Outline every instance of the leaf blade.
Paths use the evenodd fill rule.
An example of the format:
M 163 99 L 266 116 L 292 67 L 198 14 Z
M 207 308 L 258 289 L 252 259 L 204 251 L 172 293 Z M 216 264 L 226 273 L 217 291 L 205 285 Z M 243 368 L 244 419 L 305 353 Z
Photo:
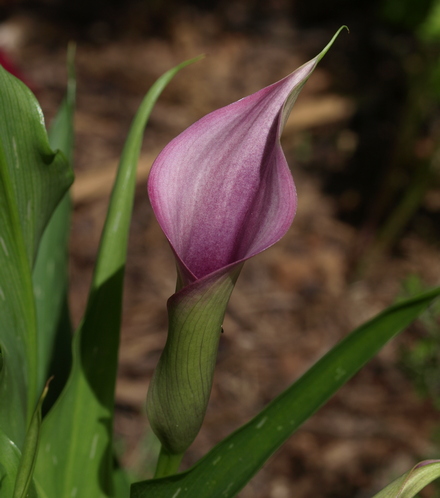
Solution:
M 257 416 L 221 442 L 187 472 L 162 479 L 145 481 L 133 484 L 131 490 L 131 498 L 164 498 L 178 494 L 179 498 L 187 498 L 194 496 L 201 498 L 229 498 L 238 493 L 281 444 L 371 358 L 385 343 L 411 323 L 430 303 L 440 295 L 440 287 L 389 307 L 377 316 L 351 333 L 322 358 L 297 381 L 274 400 Z
M 31 272 L 40 237 L 54 209 L 72 181 L 72 173 L 62 153 L 52 151 L 48 141 L 41 110 L 34 96 L 26 86 L 0 67 L 0 273 L 0 347 L 2 354 L 2 366 L 0 374 L 0 399 L 8 401 L 0 403 L 0 426 L 10 439 L 21 448 L 38 396 L 37 381 L 37 340 L 36 321 Z
M 16 477 L 18 471 L 21 455 L 20 451 L 12 441 L 4 433 L 0 428 L 0 453 L 1 457 L 0 466 L 0 498 L 8 498 L 13 496 Z M 31 498 L 43 498 L 44 495 L 37 494 L 34 484 L 31 484 L 28 497 Z
M 38 341 L 38 389 L 41 390 L 50 376 L 54 376 L 44 407 L 46 411 L 53 403 L 61 391 L 67 379 L 71 364 L 71 342 L 73 333 L 68 306 L 67 294 L 68 290 L 68 249 L 70 229 L 71 205 L 70 193 L 66 193 L 54 212 L 44 232 L 39 245 L 37 256 L 33 270 L 33 282 L 37 319 Z M 62 151 L 72 165 L 74 138 L 73 120 L 75 107 L 76 83 L 74 67 L 74 46 L 69 44 L 68 55 L 68 76 L 67 93 L 49 130 L 49 140 L 51 147 Z
M 20 461 L 17 472 L 14 489 L 13 498 L 26 498 L 32 486 L 33 473 L 35 467 L 38 450 L 42 415 L 42 406 L 48 391 L 49 380 L 45 387 L 39 400 L 27 432 Z
M 427 460 L 419 463 L 409 471 L 405 473 L 387 486 L 372 498 L 412 498 L 426 486 L 434 480 L 440 477 L 440 460 Z

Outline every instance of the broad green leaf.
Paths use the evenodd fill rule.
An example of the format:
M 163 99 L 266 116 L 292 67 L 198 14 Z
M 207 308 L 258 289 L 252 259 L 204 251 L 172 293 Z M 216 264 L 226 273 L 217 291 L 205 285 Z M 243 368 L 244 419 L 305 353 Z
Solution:
M 48 386 L 49 380 L 45 387 L 37 405 L 27 432 L 19 465 L 16 477 L 13 498 L 26 498 L 32 486 L 32 481 L 38 450 L 42 413 L 42 406 L 48 391 Z
M 38 398 L 37 375 L 37 342 L 36 319 L 32 281 L 32 268 L 41 235 L 56 206 L 72 182 L 72 173 L 62 153 L 53 152 L 49 145 L 41 110 L 34 96 L 26 86 L 0 67 L 0 317 L 0 347 L 2 354 L 2 368 L 0 374 L 0 426 L 5 433 L 18 447 L 22 446 L 27 428 Z
M 406 327 L 440 295 L 440 287 L 392 306 L 351 333 L 322 358 L 297 381 L 273 401 L 253 419 L 221 442 L 187 472 L 160 479 L 145 481 L 133 484 L 131 490 L 131 498 L 227 498 L 235 496 L 290 435 L 295 431 L 369 360 L 375 355 L 386 342 Z
M 180 69 L 193 61 L 187 61 L 164 74 L 152 87 L 143 101 L 135 118 L 125 145 L 111 198 L 85 315 L 73 342 L 73 367 L 66 388 L 43 422 L 40 452 L 37 461 L 36 476 L 49 498 L 91 497 L 96 498 L 113 496 L 113 466 L 112 433 L 114 394 L 121 313 L 123 279 L 129 226 L 135 189 L 136 169 L 144 128 L 153 106 L 165 86 Z
M 8 498 L 13 497 L 16 478 L 19 466 L 21 455 L 19 450 L 13 442 L 6 436 L 2 430 L 0 430 L 0 498 Z M 44 495 L 37 493 L 33 484 L 31 484 L 29 491 L 28 498 L 45 498 Z
M 385 488 L 372 498 L 412 498 L 421 490 L 431 482 L 440 477 L 440 460 L 427 460 L 419 463 L 409 471 L 398 478 Z
M 71 364 L 71 352 L 72 330 L 68 308 L 67 296 L 68 286 L 68 247 L 70 228 L 71 205 L 70 194 L 67 192 L 53 214 L 45 230 L 41 240 L 33 272 L 33 281 L 37 318 L 38 342 L 38 388 L 41 390 L 50 376 L 54 376 L 44 407 L 45 412 L 51 406 L 61 391 L 67 379 Z M 70 44 L 68 54 L 68 79 L 67 94 L 49 130 L 49 141 L 52 148 L 61 150 L 72 164 L 74 135 L 73 122 L 75 103 L 76 83 L 74 69 L 74 47 Z

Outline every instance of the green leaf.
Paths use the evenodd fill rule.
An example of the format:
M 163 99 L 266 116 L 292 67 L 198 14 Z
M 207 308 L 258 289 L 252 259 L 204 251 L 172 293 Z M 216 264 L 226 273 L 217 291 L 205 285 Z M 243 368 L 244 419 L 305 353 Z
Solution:
M 20 462 L 21 455 L 19 450 L 13 442 L 0 429 L 0 453 L 1 457 L 0 462 L 0 498 L 10 498 L 14 492 L 16 477 Z M 37 494 L 35 487 L 32 483 L 27 498 L 43 498 L 44 495 Z
M 91 497 L 95 498 L 114 496 L 112 433 L 114 394 L 117 366 L 121 312 L 123 279 L 129 226 L 136 182 L 136 167 L 141 146 L 144 128 L 153 106 L 165 86 L 179 70 L 194 61 L 187 61 L 164 74 L 152 87 L 143 101 L 135 118 L 125 145 L 111 198 L 85 315 L 73 342 L 73 367 L 66 388 L 43 422 L 40 453 L 37 460 L 36 475 L 49 498 Z
M 76 100 L 76 89 L 75 56 L 76 46 L 72 42 L 68 47 L 67 58 L 67 69 L 68 73 L 67 90 L 66 95 L 56 116 L 50 127 L 49 134 L 49 139 L 51 146 L 55 149 L 60 149 L 71 163 L 73 162 L 74 136 L 74 122 L 73 122 Z
M 412 498 L 421 490 L 431 482 L 439 477 L 440 477 L 440 460 L 427 460 L 419 463 L 409 471 L 402 475 L 372 498 Z
M 37 316 L 38 344 L 38 388 L 41 390 L 50 376 L 54 376 L 44 407 L 46 411 L 52 405 L 64 386 L 67 379 L 71 364 L 71 355 L 72 327 L 69 314 L 67 297 L 68 287 L 68 248 L 70 229 L 71 203 L 70 194 L 66 193 L 64 197 L 54 212 L 41 240 L 33 272 L 33 282 Z M 68 79 L 67 94 L 49 131 L 49 139 L 51 147 L 61 150 L 72 164 L 74 136 L 73 122 L 75 103 L 76 83 L 74 69 L 74 46 L 70 44 L 68 52 Z
M 25 434 L 38 398 L 37 375 L 37 341 L 36 320 L 32 280 L 32 268 L 41 235 L 56 206 L 72 182 L 73 175 L 63 155 L 52 151 L 48 142 L 42 112 L 34 96 L 26 86 L 0 67 L 0 291 L 0 347 L 2 355 L 2 368 L 0 374 L 0 426 L 7 436 L 20 448 L 23 443 Z
M 440 295 L 440 287 L 392 306 L 354 331 L 338 344 L 289 388 L 280 395 L 252 420 L 217 445 L 191 469 L 183 473 L 161 479 L 145 481 L 133 484 L 131 490 L 131 498 L 194 498 L 228 498 L 236 495 L 284 441 L 343 385 L 395 335 L 406 327 Z
M 49 380 L 44 389 L 38 403 L 34 413 L 28 430 L 26 436 L 15 483 L 13 498 L 26 498 L 32 485 L 32 481 L 37 455 L 39 443 L 41 422 L 42 415 L 41 414 L 43 403 L 48 391 Z

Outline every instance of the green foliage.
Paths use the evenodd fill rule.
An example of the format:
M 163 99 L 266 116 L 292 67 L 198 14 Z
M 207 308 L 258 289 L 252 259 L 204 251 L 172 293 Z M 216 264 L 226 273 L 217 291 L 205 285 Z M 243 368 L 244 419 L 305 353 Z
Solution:
M 440 0 L 432 0 L 429 12 L 421 24 L 418 29 L 418 33 L 421 38 L 426 42 L 440 42 Z
M 440 101 L 440 0 L 384 0 L 380 5 L 378 22 L 384 24 L 384 39 L 379 43 L 394 59 L 401 69 L 405 87 L 405 97 L 400 99 L 399 119 L 395 122 L 396 128 L 395 137 L 384 172 L 378 181 L 379 187 L 376 193 L 370 192 L 374 199 L 364 230 L 372 233 L 377 228 L 376 234 L 360 249 L 362 256 L 357 268 L 359 276 L 395 245 L 410 221 L 414 219 L 422 204 L 426 191 L 438 182 L 439 133 L 438 120 L 438 112 Z M 430 144 L 422 154 L 418 152 L 420 143 Z
M 170 496 L 208 498 L 224 498 L 233 497 L 250 479 L 281 444 L 345 383 L 395 335 L 406 327 L 440 295 L 440 287 L 432 290 L 389 307 L 376 317 L 357 329 L 344 339 L 251 421 L 220 443 L 187 472 L 158 480 L 146 481 L 132 485 L 131 498 L 165 498 Z
M 0 426 L 5 433 L 17 446 L 21 447 L 38 398 L 38 353 L 37 325 L 32 282 L 32 269 L 41 236 L 55 208 L 73 180 L 73 174 L 64 156 L 59 152 L 53 152 L 49 145 L 41 110 L 34 96 L 26 86 L 0 67 L 0 138 L 0 317 L 0 346 L 2 353 L 2 367 L 0 375 L 0 398 L 8 401 L 0 403 Z
M 71 204 L 70 193 L 66 193 L 50 220 L 41 239 L 33 272 L 33 284 L 37 318 L 38 340 L 38 389 L 41 390 L 50 376 L 54 376 L 50 390 L 44 405 L 45 411 L 52 405 L 64 386 L 71 366 L 71 353 L 72 327 L 69 314 L 67 298 L 68 288 L 68 247 L 70 230 Z M 76 85 L 74 66 L 74 48 L 70 45 L 68 55 L 68 66 L 69 76 L 67 88 L 67 94 L 49 130 L 49 141 L 52 148 L 61 150 L 72 164 L 74 137 L 73 121 L 74 117 Z
M 13 498 L 26 498 L 30 490 L 33 485 L 32 480 L 38 451 L 42 414 L 42 409 L 43 403 L 48 391 L 49 380 L 44 389 L 36 408 L 27 431 L 22 454 L 16 477 Z
M 422 335 L 418 336 L 410 347 L 405 347 L 401 352 L 401 361 L 402 367 L 413 382 L 418 392 L 421 396 L 430 398 L 436 407 L 440 409 L 440 302 L 434 302 L 419 318 L 419 322 L 423 329 Z M 417 276 L 410 276 L 404 283 L 404 295 L 409 296 L 414 296 L 427 289 Z
M 19 450 L 16 446 L 4 433 L 0 428 L 0 495 L 3 498 L 9 498 L 14 496 L 14 491 L 16 479 L 20 464 L 21 454 Z M 43 494 L 39 493 L 37 494 L 34 484 L 31 482 L 28 497 L 26 498 L 46 498 Z
M 381 13 L 382 17 L 397 26 L 412 30 L 413 30 L 417 27 L 424 21 L 431 11 L 432 5 L 436 0 L 386 0 L 381 3 Z
M 432 460 L 430 461 L 425 461 L 418 464 L 412 469 L 401 476 L 373 497 L 374 498 L 413 498 L 417 493 L 434 480 L 440 477 L 440 460 Z

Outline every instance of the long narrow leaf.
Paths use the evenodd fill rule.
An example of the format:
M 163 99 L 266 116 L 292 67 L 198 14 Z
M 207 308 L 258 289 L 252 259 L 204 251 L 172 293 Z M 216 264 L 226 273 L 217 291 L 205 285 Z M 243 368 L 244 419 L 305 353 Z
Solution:
M 48 391 L 48 386 L 49 380 L 45 387 L 37 405 L 27 432 L 19 465 L 15 482 L 13 498 L 26 498 L 33 485 L 32 484 L 33 475 L 38 451 L 42 414 L 42 406 Z
M 11 440 L 0 430 L 0 498 L 8 498 L 13 497 L 16 479 L 20 463 L 21 454 L 19 450 Z M 27 498 L 46 498 L 43 494 L 37 493 L 34 485 L 32 482 L 27 493 L 29 493 Z
M 398 478 L 385 488 L 372 498 L 412 498 L 432 481 L 440 477 L 440 460 L 429 460 L 418 463 L 415 467 Z
M 131 498 L 227 498 L 235 496 L 289 436 L 320 407 L 395 335 L 406 327 L 440 295 L 440 287 L 392 306 L 350 334 L 321 359 L 296 382 L 279 396 L 251 421 L 221 442 L 194 466 L 189 471 L 166 478 L 141 482 L 132 485 Z
M 41 110 L 34 96 L 26 86 L 0 67 L 0 318 L 0 346 L 2 357 L 2 365 L 0 375 L 0 427 L 18 447 L 22 446 L 27 428 L 38 398 L 37 374 L 37 342 L 36 319 L 31 272 L 40 238 L 56 206 L 72 182 L 73 175 L 63 155 L 52 151 L 49 145 Z
M 67 379 L 71 363 L 71 352 L 72 330 L 67 300 L 68 282 L 68 246 L 70 230 L 71 203 L 70 194 L 66 193 L 64 197 L 53 214 L 41 240 L 33 272 L 33 280 L 37 317 L 38 341 L 38 389 L 41 390 L 49 377 L 54 376 L 45 404 L 46 412 L 58 396 Z M 74 47 L 69 45 L 68 58 L 68 77 L 67 94 L 49 130 L 49 141 L 52 148 L 61 150 L 72 165 L 74 137 L 73 121 L 75 104 L 76 83 L 74 68 Z
M 92 497 L 96 498 L 113 496 L 113 480 L 112 423 L 121 313 L 123 279 L 129 226 L 135 189 L 136 169 L 144 128 L 153 106 L 165 86 L 180 69 L 193 61 L 188 61 L 165 73 L 152 87 L 142 103 L 133 123 L 123 152 L 106 219 L 85 316 L 74 338 L 73 368 L 64 392 L 43 422 L 40 454 L 37 461 L 36 476 L 49 498 Z

